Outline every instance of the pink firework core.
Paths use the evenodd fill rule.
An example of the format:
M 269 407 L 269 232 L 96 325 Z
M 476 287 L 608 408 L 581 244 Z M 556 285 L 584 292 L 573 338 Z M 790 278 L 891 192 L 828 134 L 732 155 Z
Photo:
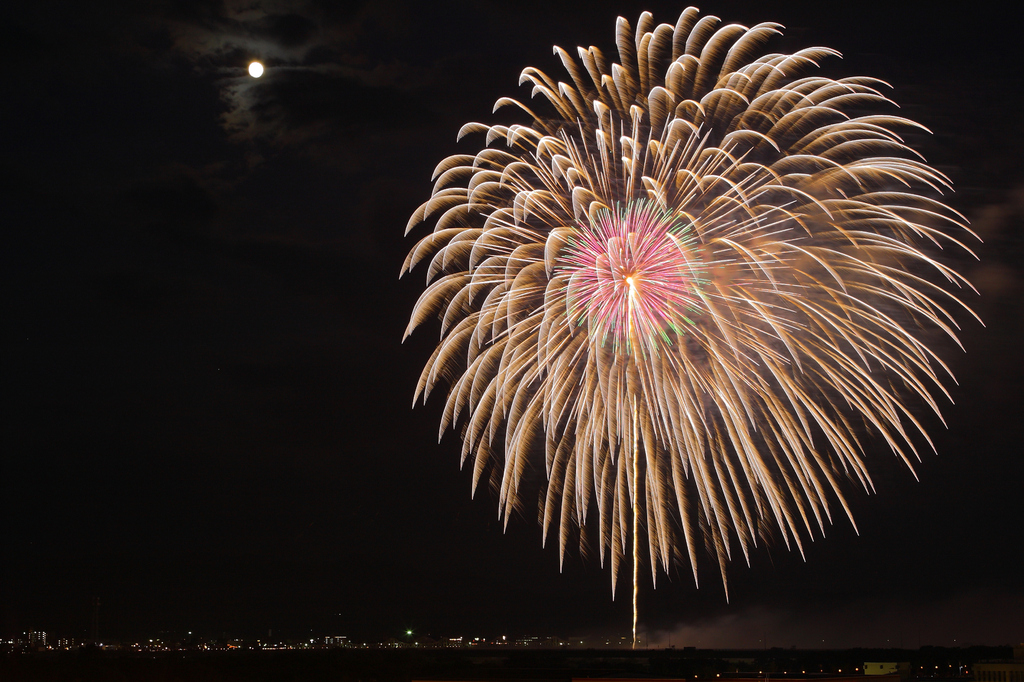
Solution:
M 569 318 L 574 326 L 587 326 L 594 341 L 603 345 L 610 340 L 616 349 L 644 348 L 660 342 L 671 344 L 692 321 L 687 315 L 699 308 L 699 280 L 694 240 L 687 221 L 681 216 L 665 211 L 647 201 L 636 201 L 612 211 L 601 210 L 592 222 L 578 225 L 578 230 L 563 253 L 559 270 L 569 278 L 566 296 Z

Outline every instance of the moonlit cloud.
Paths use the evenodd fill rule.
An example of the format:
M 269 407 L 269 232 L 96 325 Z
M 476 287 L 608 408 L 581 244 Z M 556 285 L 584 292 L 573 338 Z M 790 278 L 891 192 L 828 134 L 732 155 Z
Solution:
M 224 107 L 219 122 L 231 141 L 251 145 L 268 144 L 272 149 L 317 155 L 333 165 L 358 167 L 355 157 L 363 156 L 376 128 L 386 123 L 394 129 L 403 127 L 391 112 L 413 103 L 409 94 L 420 88 L 429 77 L 422 66 L 406 64 L 387 54 L 376 55 L 356 38 L 369 26 L 384 39 L 391 29 L 384 9 L 374 5 L 356 6 L 345 13 L 332 12 L 312 2 L 291 3 L 266 1 L 253 3 L 228 2 L 217 12 L 201 9 L 177 14 L 169 25 L 174 52 L 191 63 L 196 72 L 212 76 Z M 266 69 L 260 79 L 249 78 L 246 65 L 253 60 L 260 60 Z M 250 165 L 262 163 L 264 151 L 253 147 L 248 153 Z M 361 129 L 358 135 L 347 134 L 355 125 Z M 318 144 L 303 148 L 314 139 Z

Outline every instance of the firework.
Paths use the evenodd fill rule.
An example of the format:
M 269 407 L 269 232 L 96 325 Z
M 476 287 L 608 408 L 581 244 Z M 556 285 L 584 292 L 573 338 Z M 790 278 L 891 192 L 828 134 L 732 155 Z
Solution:
M 529 123 L 517 125 L 466 124 L 458 136 L 480 132 L 487 146 L 474 155 L 454 155 L 437 166 L 433 196 L 412 215 L 408 229 L 432 220 L 435 228 L 412 248 L 402 272 L 426 262 L 428 286 L 416 305 L 406 334 L 428 319 L 439 318 L 442 336 L 419 381 L 414 402 L 440 384 L 449 388 L 440 430 L 462 427 L 462 463 L 472 465 L 474 490 L 488 476 L 497 490 L 499 518 L 530 508 L 536 494 L 545 541 L 556 528 L 561 561 L 573 543 L 586 550 L 592 526 L 602 562 L 611 561 L 612 592 L 632 535 L 634 579 L 642 533 L 653 579 L 676 562 L 690 564 L 696 582 L 698 549 L 703 545 L 716 557 L 722 577 L 737 545 L 748 562 L 750 549 L 771 535 L 796 548 L 825 529 L 837 507 L 851 515 L 843 493 L 845 478 L 872 490 L 864 458 L 864 436 L 871 433 L 911 467 L 916 442 L 930 442 L 910 405 L 934 410 L 947 368 L 931 348 L 936 337 L 955 338 L 956 291 L 970 284 L 932 255 L 969 234 L 965 219 L 937 199 L 950 183 L 908 148 L 901 135 L 923 128 L 894 114 L 880 81 L 862 76 L 833 80 L 816 74 L 819 61 L 839 54 L 819 46 L 788 55 L 760 53 L 780 25 L 728 26 L 690 7 L 672 26 L 643 13 L 635 30 L 621 17 L 615 31 L 619 62 L 611 64 L 599 48 L 578 49 L 578 60 L 556 46 L 569 82 L 558 82 L 532 67 L 521 74 L 546 109 L 541 114 L 510 98 L 496 102 L 523 110 Z

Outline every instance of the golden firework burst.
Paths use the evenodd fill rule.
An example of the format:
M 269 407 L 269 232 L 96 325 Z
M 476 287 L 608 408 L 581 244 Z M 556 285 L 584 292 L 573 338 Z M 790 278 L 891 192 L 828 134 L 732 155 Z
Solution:
M 578 49 L 578 59 L 555 47 L 569 78 L 562 83 L 531 67 L 521 77 L 545 103 L 545 114 L 505 97 L 495 107 L 518 106 L 529 122 L 515 125 L 466 124 L 458 135 L 483 134 L 486 146 L 479 153 L 454 155 L 437 166 L 433 194 L 412 216 L 407 231 L 428 220 L 434 227 L 410 252 L 402 273 L 426 261 L 428 285 L 413 311 L 407 334 L 428 319 L 440 319 L 441 339 L 418 381 L 417 398 L 443 383 L 449 388 L 440 431 L 462 424 L 462 462 L 472 464 L 474 489 L 488 473 L 497 491 L 499 516 L 505 520 L 537 492 L 544 539 L 557 527 L 560 556 L 577 540 L 585 549 L 589 526 L 595 526 L 601 560 L 610 559 L 613 591 L 632 528 L 635 572 L 638 534 L 645 536 L 652 577 L 675 562 L 689 563 L 697 579 L 697 551 L 704 543 L 718 560 L 723 580 L 736 543 L 746 558 L 759 540 L 773 534 L 799 549 L 830 521 L 836 504 L 849 515 L 841 478 L 871 489 L 862 434 L 872 432 L 910 467 L 916 434 L 929 440 L 906 400 L 914 395 L 934 411 L 947 369 L 932 347 L 937 331 L 955 340 L 956 321 L 946 308 L 967 310 L 954 293 L 970 284 L 933 254 L 970 234 L 965 219 L 938 199 L 950 182 L 909 148 L 900 135 L 923 127 L 893 114 L 881 81 L 865 77 L 831 79 L 815 74 L 820 61 L 839 54 L 821 46 L 789 54 L 761 54 L 779 24 L 728 25 L 689 7 L 672 26 L 643 13 L 634 29 L 619 17 L 616 34 L 617 64 L 596 47 Z M 530 469 L 544 473 L 539 491 L 526 484 Z

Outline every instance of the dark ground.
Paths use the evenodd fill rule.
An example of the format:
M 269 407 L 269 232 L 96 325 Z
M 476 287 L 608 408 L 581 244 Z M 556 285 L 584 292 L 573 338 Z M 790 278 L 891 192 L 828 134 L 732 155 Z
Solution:
M 64 652 L 12 653 L 0 658 L 0 680 L 7 682 L 90 682 L 94 681 L 155 682 L 273 682 L 314 680 L 394 682 L 417 680 L 567 680 L 583 678 L 686 678 L 702 682 L 723 679 L 759 679 L 766 673 L 773 679 L 825 679 L 842 673 L 852 673 L 866 661 L 910 661 L 912 679 L 936 681 L 971 679 L 957 671 L 968 671 L 975 661 L 1009 658 L 1010 647 L 924 648 L 917 650 L 886 649 L 812 650 L 638 650 L 484 650 L 472 649 L 261 651 L 169 652 L 163 654 L 108 652 L 86 649 Z

